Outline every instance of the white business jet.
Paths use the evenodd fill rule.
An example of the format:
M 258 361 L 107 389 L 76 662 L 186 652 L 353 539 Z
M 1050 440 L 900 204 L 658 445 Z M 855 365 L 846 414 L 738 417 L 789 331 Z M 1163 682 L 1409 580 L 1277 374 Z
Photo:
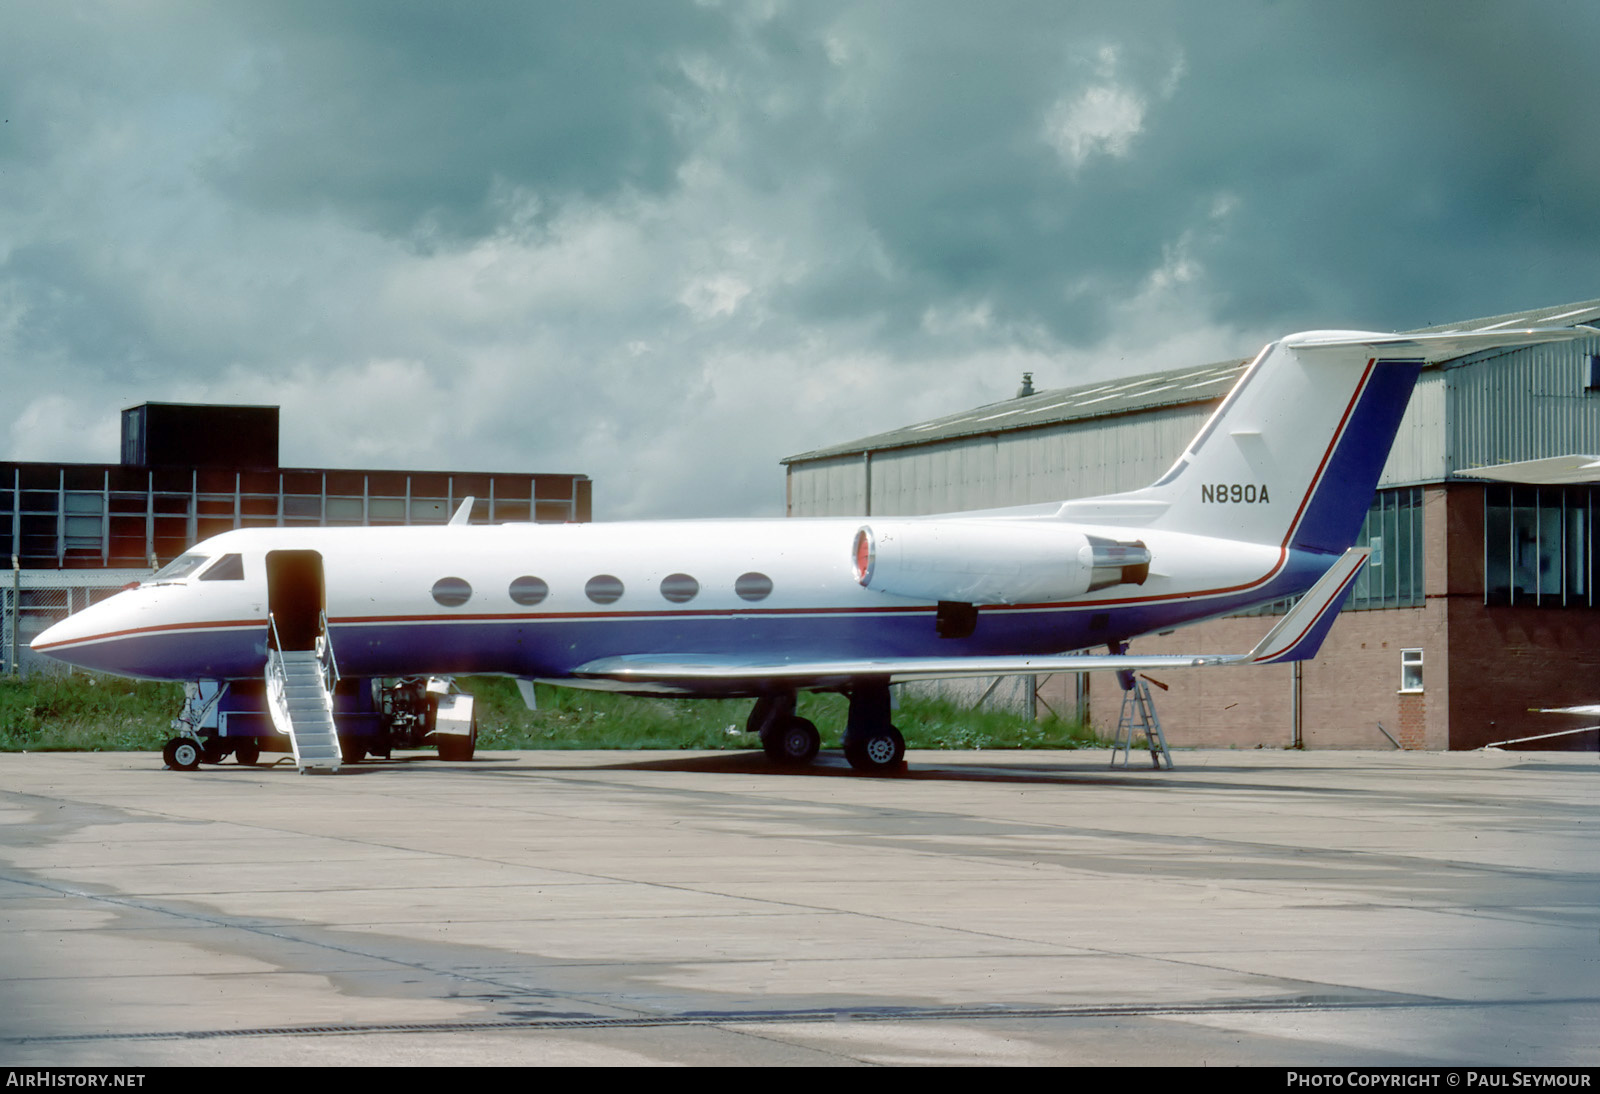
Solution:
M 889 684 L 916 679 L 1274 663 L 1314 657 L 1366 555 L 1352 548 L 1422 364 L 1492 348 L 1597 335 L 1583 327 L 1398 335 L 1342 331 L 1298 333 L 1267 345 L 1169 471 L 1144 490 L 1090 499 L 942 516 L 471 526 L 465 505 L 447 526 L 246 529 L 209 538 L 146 581 L 60 622 L 34 639 L 33 648 L 90 670 L 190 682 L 184 734 L 167 744 L 168 765 L 186 768 L 233 753 L 244 763 L 288 741 L 303 769 L 337 769 L 339 759 L 432 739 L 446 758 L 471 758 L 475 730 L 466 705 L 440 681 L 462 674 L 493 674 L 629 693 L 755 698 L 748 725 L 777 763 L 807 764 L 818 752 L 818 729 L 794 712 L 799 690 L 839 691 L 850 697 L 843 749 L 853 767 L 874 773 L 899 768 L 905 744 L 890 720 Z M 1306 594 L 1249 653 L 1135 657 L 1124 652 L 1130 638 Z

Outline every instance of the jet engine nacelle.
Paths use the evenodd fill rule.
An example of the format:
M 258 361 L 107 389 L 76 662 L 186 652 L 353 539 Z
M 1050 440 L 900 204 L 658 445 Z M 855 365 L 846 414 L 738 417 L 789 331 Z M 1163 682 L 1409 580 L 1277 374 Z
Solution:
M 955 520 L 876 521 L 857 530 L 851 552 L 856 581 L 873 591 L 933 601 L 958 601 L 976 604 L 1012 604 L 1054 602 L 1120 584 L 1143 584 L 1149 575 L 1150 553 L 1142 541 L 1118 541 L 1052 522 Z

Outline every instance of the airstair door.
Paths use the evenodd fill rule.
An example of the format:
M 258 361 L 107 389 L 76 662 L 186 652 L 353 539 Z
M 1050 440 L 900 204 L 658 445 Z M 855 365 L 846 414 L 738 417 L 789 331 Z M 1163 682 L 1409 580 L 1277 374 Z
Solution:
M 280 649 L 288 651 L 312 650 L 321 629 L 321 617 L 325 607 L 325 597 L 322 558 L 319 552 L 308 550 L 274 550 L 266 554 L 268 606 L 276 628 Z
M 341 754 L 333 713 L 333 690 L 338 678 L 330 638 L 324 631 L 324 587 L 322 559 L 318 552 L 305 550 L 268 551 L 266 562 L 271 630 L 265 678 L 269 712 L 278 731 L 289 736 L 300 773 L 340 770 Z

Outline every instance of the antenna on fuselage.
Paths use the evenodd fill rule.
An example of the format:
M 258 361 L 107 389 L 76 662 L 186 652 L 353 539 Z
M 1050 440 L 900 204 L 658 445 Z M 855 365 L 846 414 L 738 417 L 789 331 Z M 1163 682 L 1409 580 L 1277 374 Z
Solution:
M 469 523 L 471 511 L 475 501 L 475 496 L 467 496 L 462 501 L 448 522 L 449 525 L 465 525 Z

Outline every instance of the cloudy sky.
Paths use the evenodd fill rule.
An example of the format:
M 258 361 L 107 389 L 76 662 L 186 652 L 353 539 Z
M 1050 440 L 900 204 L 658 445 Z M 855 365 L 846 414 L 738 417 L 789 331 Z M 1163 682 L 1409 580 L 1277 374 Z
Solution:
M 1600 6 L 1589 3 L 936 2 L 353 2 L 15 2 L 5 5 L 0 64 L 0 458 L 115 462 L 119 408 L 148 400 L 280 403 L 285 465 L 582 471 L 595 477 L 598 518 L 781 514 L 783 456 L 1011 396 L 1024 369 L 1044 388 L 1249 354 L 1272 335 L 1309 327 L 1402 328 L 1600 296 L 1600 141 L 1595 140 Z

